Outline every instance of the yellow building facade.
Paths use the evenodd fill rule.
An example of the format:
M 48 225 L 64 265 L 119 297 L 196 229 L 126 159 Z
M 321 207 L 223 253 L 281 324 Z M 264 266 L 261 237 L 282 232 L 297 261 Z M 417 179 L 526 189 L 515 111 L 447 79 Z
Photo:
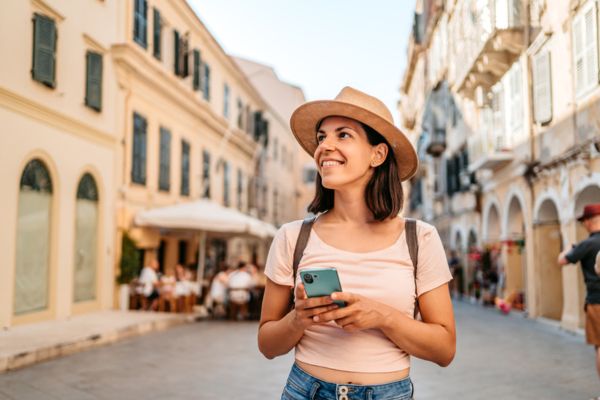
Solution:
M 298 179 L 298 146 L 292 145 L 285 119 L 271 109 L 265 99 L 232 58 L 226 54 L 185 0 L 105 0 L 82 4 L 58 0 L 33 0 L 1 4 L 0 23 L 14 30 L 14 40 L 0 42 L 0 48 L 13 57 L 2 65 L 0 77 L 0 120 L 7 133 L 1 137 L 2 180 L 9 193 L 0 199 L 1 238 L 0 323 L 5 327 L 113 308 L 117 304 L 116 279 L 120 272 L 123 237 L 127 235 L 134 241 L 143 263 L 158 257 L 163 272 L 170 273 L 178 262 L 193 268 L 198 262 L 200 241 L 206 241 L 207 274 L 212 274 L 219 263 L 234 264 L 241 260 L 264 263 L 270 239 L 213 234 L 204 237 L 193 231 L 136 225 L 135 216 L 142 211 L 205 199 L 276 225 L 298 217 L 293 183 Z M 261 164 L 261 157 L 275 149 L 269 147 L 272 126 L 281 154 L 276 162 Z
M 413 212 L 440 225 L 446 245 L 462 254 L 464 269 L 463 290 L 471 295 L 477 264 L 467 255 L 475 250 L 491 249 L 500 253 L 497 266 L 503 279 L 498 294 L 524 310 L 530 317 L 547 319 L 568 330 L 577 330 L 584 326 L 583 303 L 585 290 L 579 264 L 559 268 L 556 260 L 560 251 L 588 236 L 576 220 L 586 203 L 600 201 L 600 134 L 595 111 L 600 101 L 600 87 L 598 83 L 598 7 L 595 1 L 558 2 L 540 1 L 439 1 L 418 1 L 407 69 L 403 80 L 400 113 L 425 161 L 420 175 L 410 185 Z
M 104 23 L 117 14 L 117 1 L 110 1 L 75 4 L 67 1 L 42 1 L 4 2 L 0 7 L 0 25 L 12 31 L 0 43 L 0 48 L 11 57 L 3 59 L 0 76 L 0 119 L 4 132 L 0 140 L 1 179 L 5 192 L 0 199 L 1 241 L 0 284 L 0 325 L 5 327 L 47 319 L 63 318 L 80 313 L 111 308 L 114 288 L 115 226 L 114 220 L 115 194 L 119 184 L 117 157 L 119 139 L 116 116 L 118 89 L 115 82 L 106 78 L 115 72 L 110 59 L 110 49 L 118 34 L 116 26 Z

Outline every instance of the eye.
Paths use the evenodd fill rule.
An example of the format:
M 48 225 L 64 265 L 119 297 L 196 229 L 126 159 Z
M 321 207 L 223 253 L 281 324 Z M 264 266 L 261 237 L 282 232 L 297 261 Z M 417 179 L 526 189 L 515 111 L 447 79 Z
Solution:
M 325 138 L 325 135 L 321 134 L 318 134 L 316 140 L 317 140 L 317 144 L 318 143 L 322 142 Z
M 348 133 L 343 131 L 341 132 L 340 132 L 339 136 L 340 138 L 344 136 L 350 137 L 352 136 Z

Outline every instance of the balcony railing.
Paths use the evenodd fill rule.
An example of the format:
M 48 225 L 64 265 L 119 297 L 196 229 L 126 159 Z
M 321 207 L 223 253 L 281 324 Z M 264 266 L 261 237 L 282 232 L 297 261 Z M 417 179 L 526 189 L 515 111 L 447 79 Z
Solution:
M 493 129 L 489 128 L 481 131 L 477 134 L 468 138 L 469 157 L 470 155 L 468 171 L 472 172 L 483 169 L 488 169 L 496 171 L 510 163 L 514 157 L 512 152 L 506 144 L 506 136 L 503 134 L 495 134 Z
M 473 97 L 476 87 L 481 86 L 487 89 L 494 85 L 508 70 L 512 64 L 525 49 L 524 32 L 526 25 L 524 6 L 524 2 L 520 0 L 471 0 L 465 2 L 459 21 L 462 25 L 461 52 L 455 55 L 455 60 L 460 60 L 456 65 L 456 71 L 454 86 L 466 96 Z

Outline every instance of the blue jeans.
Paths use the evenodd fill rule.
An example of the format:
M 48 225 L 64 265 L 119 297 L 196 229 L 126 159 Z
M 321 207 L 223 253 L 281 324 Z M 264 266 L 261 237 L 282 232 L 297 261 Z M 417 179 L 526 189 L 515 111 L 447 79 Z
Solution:
M 350 384 L 346 385 L 337 384 L 320 380 L 310 375 L 294 364 L 292 368 L 282 394 L 281 400 L 378 400 L 408 400 L 412 399 L 414 387 L 409 376 L 401 380 L 389 383 L 377 385 L 354 385 Z

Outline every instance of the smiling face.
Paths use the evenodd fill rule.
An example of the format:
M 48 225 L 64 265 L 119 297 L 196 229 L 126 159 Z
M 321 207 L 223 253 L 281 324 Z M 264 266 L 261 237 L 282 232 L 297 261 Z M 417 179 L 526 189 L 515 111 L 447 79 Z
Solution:
M 365 130 L 359 122 L 349 118 L 334 116 L 323 119 L 316 134 L 318 146 L 314 154 L 315 161 L 322 180 L 322 185 L 328 189 L 338 189 L 351 184 L 366 185 L 373 173 L 373 168 L 383 163 L 387 154 L 387 147 L 384 143 L 374 146 L 369 143 Z

